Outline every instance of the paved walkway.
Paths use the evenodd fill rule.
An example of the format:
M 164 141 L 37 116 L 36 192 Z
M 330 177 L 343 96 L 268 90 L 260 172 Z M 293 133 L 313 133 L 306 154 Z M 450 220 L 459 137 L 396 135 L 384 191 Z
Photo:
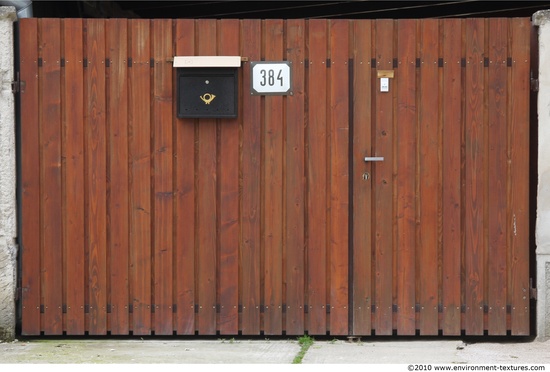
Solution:
M 300 353 L 301 347 L 296 338 L 280 339 L 248 339 L 244 338 L 190 339 L 73 339 L 48 338 L 44 339 L 24 339 L 11 343 L 0 343 L 0 363 L 17 364 L 68 364 L 113 364 L 247 364 L 291 364 Z M 379 340 L 365 338 L 351 343 L 345 339 L 314 341 L 301 360 L 302 364 L 462 364 L 546 364 L 550 372 L 550 341 L 506 342 L 483 342 L 471 343 L 460 340 L 436 339 L 418 340 L 399 339 Z

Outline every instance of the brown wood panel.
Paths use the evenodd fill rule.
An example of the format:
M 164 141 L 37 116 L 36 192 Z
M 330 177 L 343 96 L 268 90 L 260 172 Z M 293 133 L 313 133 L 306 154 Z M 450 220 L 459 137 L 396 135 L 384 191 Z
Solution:
M 464 318 L 464 329 L 468 335 L 478 335 L 483 333 L 484 277 L 483 268 L 484 252 L 484 232 L 485 228 L 484 213 L 484 176 L 485 164 L 484 147 L 485 143 L 484 102 L 484 78 L 483 63 L 485 32 L 483 19 L 469 19 L 464 22 L 466 44 L 465 73 L 465 216 L 464 287 L 464 303 L 466 307 Z
M 263 237 L 264 259 L 263 269 L 264 281 L 264 332 L 269 335 L 282 333 L 282 317 L 283 285 L 282 281 L 283 267 L 283 144 L 285 127 L 283 100 L 283 96 L 267 96 L 263 98 L 264 102 L 263 154 L 264 164 L 262 181 L 263 195 Z M 266 20 L 264 24 L 265 31 L 263 35 L 264 49 L 264 58 L 268 61 L 278 61 L 283 60 L 283 48 L 284 26 L 282 20 Z
M 310 92 L 325 92 L 327 88 L 327 70 L 326 61 L 328 57 L 327 52 L 327 22 L 323 20 L 309 20 L 308 25 L 308 38 L 307 49 L 308 53 L 307 80 L 307 105 L 308 109 L 307 138 L 308 151 L 307 156 L 307 216 L 307 303 L 308 309 L 307 330 L 309 335 L 326 334 L 327 328 L 327 270 L 328 266 L 327 255 L 328 203 L 329 197 L 327 163 L 329 156 L 327 152 L 328 142 L 326 113 L 328 104 L 327 96 L 323 94 L 314 94 Z
M 39 95 L 41 111 L 39 120 L 40 124 L 41 184 L 41 197 L 42 201 L 41 218 L 41 241 L 42 301 L 44 312 L 42 318 L 42 329 L 46 335 L 62 334 L 62 269 L 62 249 L 63 243 L 62 202 L 61 133 L 61 70 L 60 66 L 61 54 L 61 27 L 59 19 L 44 19 L 39 22 L 39 47 L 42 66 L 39 70 Z
M 373 153 L 369 156 L 384 157 L 384 161 L 373 164 L 372 167 L 374 194 L 374 215 L 375 219 L 373 231 L 374 237 L 374 270 L 375 308 L 373 329 L 375 329 L 376 335 L 391 335 L 393 328 L 392 322 L 393 314 L 392 308 L 393 272 L 393 225 L 392 221 L 393 207 L 393 137 L 393 93 L 395 86 L 390 82 L 390 92 L 380 92 L 380 79 L 376 78 L 375 117 L 373 132 Z M 394 20 L 377 20 L 375 24 L 375 48 L 376 70 L 391 70 L 393 65 L 393 43 L 387 42 L 394 39 Z
M 488 202 L 488 272 L 487 279 L 488 291 L 486 300 L 488 307 L 488 332 L 492 335 L 506 335 L 507 272 L 507 233 L 508 225 L 507 221 L 508 155 L 507 100 L 507 60 L 508 52 L 507 48 L 508 40 L 500 35 L 508 35 L 508 21 L 504 19 L 490 19 L 488 26 L 489 48 L 488 85 L 488 166 L 489 187 Z
M 530 330 L 529 275 L 530 240 L 529 217 L 529 194 L 530 190 L 529 177 L 529 149 L 530 145 L 529 104 L 529 99 L 530 45 L 530 33 L 531 25 L 528 19 L 510 19 L 509 36 L 512 62 L 511 71 L 509 107 L 511 111 L 509 118 L 510 157 L 511 161 L 510 178 L 512 182 L 510 189 L 509 232 L 511 240 L 510 247 L 509 281 L 510 285 L 509 299 L 511 307 L 511 334 L 516 335 L 529 335 Z
M 239 329 L 238 318 L 238 296 L 239 282 L 238 278 L 239 250 L 239 126 L 239 119 L 226 119 L 220 125 L 220 153 L 219 157 L 220 189 L 219 201 L 220 205 L 220 243 L 219 264 L 220 268 L 219 277 L 219 302 L 220 306 L 219 325 L 220 334 L 237 334 Z M 236 20 L 221 20 L 220 25 L 220 37 L 219 54 L 224 55 L 239 55 L 240 50 L 240 22 Z
M 173 67 L 167 61 L 173 57 L 172 44 L 172 20 L 153 20 L 151 26 L 152 57 L 154 62 L 152 88 L 153 97 L 152 110 L 153 161 L 154 214 L 153 233 L 153 239 L 154 271 L 153 275 L 154 287 L 154 327 L 155 335 L 171 335 L 174 329 L 172 316 L 173 272 L 173 160 L 173 128 L 172 121 L 174 110 L 172 106 Z
M 442 165 L 443 169 L 442 210 L 442 265 L 441 300 L 443 307 L 441 326 L 444 335 L 459 335 L 461 330 L 461 254 L 463 246 L 461 211 L 463 207 L 461 173 L 462 158 L 461 151 L 463 140 L 463 120 L 461 90 L 462 81 L 461 76 L 462 37 L 463 33 L 461 20 L 445 20 L 442 25 L 443 68 L 443 83 L 441 92 L 442 120 L 443 142 Z
M 352 156 L 353 171 L 352 176 L 353 200 L 351 204 L 353 220 L 353 233 L 352 238 L 353 256 L 349 258 L 353 260 L 352 305 L 352 324 L 351 333 L 357 335 L 369 335 L 371 331 L 371 309 L 372 239 L 372 163 L 365 162 L 364 158 L 371 155 L 372 141 L 371 135 L 372 109 L 372 84 L 373 84 L 371 63 L 372 55 L 372 21 L 354 21 L 353 26 L 354 41 L 353 48 L 353 124 L 351 137 L 353 149 Z
M 41 202 L 40 179 L 40 120 L 38 65 L 38 19 L 21 19 L 20 24 L 20 75 L 21 81 L 25 81 L 25 90 L 20 93 L 21 111 L 21 148 L 19 154 L 22 171 L 21 176 L 21 222 L 22 226 L 21 247 L 21 313 L 22 317 L 21 334 L 26 335 L 36 335 L 41 333 L 41 320 L 40 307 L 41 303 L 40 260 L 41 256 L 40 247 L 41 237 L 40 214 L 36 211 Z
M 86 131 L 85 135 L 86 169 L 85 175 L 86 201 L 86 214 L 88 281 L 88 299 L 89 307 L 87 328 L 90 334 L 105 335 L 107 331 L 107 284 L 106 261 L 107 256 L 106 247 L 106 203 L 106 156 L 105 79 L 105 29 L 103 20 L 86 20 L 85 58 L 87 58 L 87 65 L 84 69 L 85 93 L 85 123 Z
M 107 20 L 106 25 L 106 56 L 109 60 L 108 77 L 107 121 L 108 125 L 108 175 L 109 179 L 108 190 L 108 255 L 110 261 L 109 282 L 110 324 L 109 329 L 112 335 L 124 335 L 129 333 L 129 270 L 129 178 L 128 117 L 128 86 L 127 79 L 128 69 L 126 61 L 128 57 L 128 20 Z
M 200 119 L 198 126 L 198 193 L 197 197 L 198 209 L 198 279 L 198 329 L 200 334 L 216 334 L 216 294 L 217 222 L 216 213 L 218 212 L 216 203 L 217 181 L 216 177 L 217 171 L 217 123 L 215 119 Z M 198 55 L 216 55 L 217 29 L 217 23 L 206 20 L 198 20 L 196 25 L 198 38 Z
M 82 64 L 83 48 L 83 21 L 79 19 L 64 19 L 63 24 L 63 49 L 62 56 L 64 60 L 62 98 L 63 138 L 64 146 L 63 151 L 64 167 L 63 186 L 65 191 L 64 196 L 64 245 L 65 299 L 66 311 L 64 328 L 69 335 L 79 335 L 85 332 L 84 291 L 85 286 L 83 273 L 84 269 L 85 252 L 84 199 L 85 192 L 84 175 L 84 101 Z
M 334 335 L 348 335 L 348 307 L 349 285 L 348 281 L 349 239 L 349 141 L 349 72 L 348 68 L 349 50 L 349 20 L 335 20 L 329 22 L 329 31 L 330 65 L 329 69 L 330 83 L 330 103 L 328 117 L 330 128 L 330 242 L 329 250 L 330 260 L 330 333 Z
M 286 29 L 287 39 L 286 45 L 287 55 L 286 60 L 290 61 L 292 68 L 292 95 L 287 97 L 286 127 L 285 208 L 286 233 L 285 237 L 286 257 L 286 296 L 285 300 L 286 308 L 286 335 L 304 335 L 304 296 L 305 216 L 305 111 L 304 103 L 305 95 L 305 70 L 304 66 L 305 50 L 305 20 L 288 20 Z
M 150 74 L 150 35 L 149 20 L 129 20 L 129 58 L 128 62 L 129 100 L 129 119 L 130 207 L 130 302 L 132 309 L 131 329 L 134 335 L 148 335 L 151 331 L 151 215 L 151 152 L 150 93 L 151 89 Z
M 196 212 L 195 167 L 196 162 L 195 145 L 195 119 L 176 119 L 174 123 L 173 133 L 174 137 L 175 159 L 173 163 L 174 171 L 176 195 L 175 206 L 175 267 L 175 284 L 176 326 L 177 334 L 195 334 L 195 275 L 196 271 L 195 260 L 195 244 Z M 193 20 L 176 20 L 174 40 L 176 55 L 195 55 L 195 24 Z
M 421 41 L 419 53 L 420 59 L 419 106 L 418 116 L 419 124 L 419 192 L 420 206 L 419 210 L 420 224 L 419 228 L 418 265 L 422 268 L 418 272 L 418 301 L 420 305 L 419 321 L 418 326 L 422 335 L 436 335 L 438 331 L 438 252 L 440 197 L 439 173 L 440 169 L 440 135 L 438 91 L 439 87 L 438 76 L 439 29 L 437 20 L 423 20 L 421 24 L 420 37 Z
M 364 335 L 415 334 L 482 335 L 529 335 L 529 183 L 529 129 L 530 20 L 526 19 L 406 20 L 266 20 L 43 20 L 21 21 L 22 127 L 22 334 L 151 334 L 256 334 Z M 239 115 L 237 119 L 176 119 L 175 71 L 169 62 L 174 55 L 241 55 Z M 291 60 L 294 90 L 290 96 L 250 96 L 251 60 Z M 389 93 L 381 93 L 377 73 L 393 69 Z M 384 162 L 364 163 L 365 156 L 384 156 Z
M 261 329 L 260 318 L 260 305 L 261 301 L 260 284 L 260 275 L 261 217 L 261 168 L 262 164 L 261 151 L 261 130 L 259 124 L 261 120 L 261 103 L 259 98 L 245 93 L 247 88 L 251 86 L 250 64 L 243 64 L 242 129 L 242 138 L 240 146 L 242 148 L 241 163 L 242 172 L 241 231 L 240 274 L 241 283 L 239 301 L 242 306 L 240 327 L 244 335 L 258 335 Z M 242 56 L 248 56 L 250 61 L 260 61 L 261 41 L 261 20 L 243 20 L 241 28 L 242 42 Z
M 395 136 L 397 141 L 396 154 L 397 171 L 396 182 L 397 196 L 396 205 L 397 211 L 395 216 L 397 220 L 396 263 L 397 277 L 396 275 L 398 319 L 395 327 L 399 335 L 414 335 L 416 330 L 415 319 L 415 279 L 418 269 L 415 261 L 416 243 L 417 196 L 416 189 L 417 159 L 417 130 L 418 126 L 416 93 L 418 87 L 416 83 L 417 30 L 418 20 L 399 20 L 397 26 L 397 51 L 398 67 L 396 71 L 395 87 L 397 99 L 396 121 L 397 125 Z

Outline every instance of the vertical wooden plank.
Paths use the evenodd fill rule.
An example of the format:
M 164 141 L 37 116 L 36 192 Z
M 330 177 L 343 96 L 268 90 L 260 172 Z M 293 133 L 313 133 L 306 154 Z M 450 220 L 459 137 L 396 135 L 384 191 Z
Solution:
M 195 263 L 195 230 L 196 226 L 195 213 L 196 205 L 195 194 L 195 128 L 194 119 L 176 119 L 174 125 L 174 144 L 176 155 L 174 162 L 175 186 L 176 190 L 175 211 L 175 268 L 176 324 L 177 334 L 195 334 L 195 276 L 196 272 Z M 175 43 L 176 55 L 194 55 L 195 49 L 195 25 L 193 20 L 176 20 Z
M 88 256 L 89 318 L 88 331 L 92 334 L 106 334 L 106 322 L 107 318 L 106 303 L 107 298 L 106 257 L 106 159 L 105 76 L 105 35 L 104 20 L 86 20 L 86 46 L 85 55 L 87 59 L 87 68 L 85 65 L 86 129 L 85 140 L 86 162 L 86 182 L 87 252 Z
M 376 115 L 373 139 L 373 152 L 371 156 L 377 156 L 384 157 L 384 161 L 372 165 L 375 215 L 374 228 L 375 242 L 374 246 L 375 308 L 375 321 L 374 328 L 377 335 L 391 335 L 393 330 L 392 319 L 392 295 L 393 283 L 392 279 L 393 265 L 393 228 L 392 224 L 393 204 L 393 136 L 393 94 L 394 86 L 390 83 L 390 92 L 380 92 L 379 85 L 381 80 L 377 79 L 376 96 Z M 394 21 L 390 20 L 377 20 L 375 40 L 377 70 L 387 70 L 392 68 L 393 64 Z
M 220 125 L 220 212 L 220 272 L 219 276 L 220 310 L 219 330 L 221 334 L 238 334 L 238 294 L 239 278 L 238 273 L 239 251 L 239 125 L 239 119 L 225 119 Z M 219 54 L 224 55 L 239 55 L 240 25 L 239 20 L 221 20 L 220 25 L 220 37 Z
M 260 234 L 261 214 L 261 185 L 260 180 L 262 172 L 261 155 L 261 106 L 260 98 L 243 93 L 242 108 L 242 172 L 242 198 L 240 272 L 241 287 L 240 302 L 242 306 L 241 323 L 240 327 L 244 335 L 256 335 L 260 333 L 260 254 L 261 238 Z M 261 40 L 261 20 L 243 20 L 241 25 L 242 43 L 242 56 L 248 56 L 250 60 L 260 60 Z M 249 64 L 243 68 L 243 76 L 242 87 L 251 87 L 251 74 Z
M 131 327 L 134 335 L 148 335 L 151 331 L 151 197 L 151 150 L 150 97 L 151 88 L 150 75 L 150 35 L 149 20 L 130 20 L 129 27 L 130 39 L 128 64 L 129 74 L 129 99 L 130 201 L 130 296 L 132 315 L 132 323 Z
M 349 331 L 348 324 L 348 297 L 349 285 L 348 281 L 349 229 L 349 99 L 349 73 L 348 69 L 349 49 L 349 20 L 335 20 L 329 22 L 330 72 L 330 111 L 329 116 L 330 126 L 330 252 L 330 335 L 347 335 Z
M 22 315 L 21 334 L 26 335 L 39 335 L 41 330 L 41 316 L 40 312 L 41 298 L 41 249 L 40 207 L 41 203 L 40 174 L 40 120 L 38 55 L 38 19 L 20 19 L 20 79 L 26 83 L 25 90 L 20 93 L 21 105 L 21 149 L 19 154 L 21 161 L 21 220 L 22 226 L 21 249 L 22 270 L 21 274 L 22 298 Z
M 265 102 L 264 121 L 265 125 L 264 138 L 263 198 L 263 220 L 264 234 L 263 238 L 264 252 L 264 333 L 270 335 L 277 335 L 282 333 L 282 304 L 283 278 L 282 274 L 283 258 L 283 143 L 284 134 L 283 96 L 265 96 Z M 277 61 L 283 59 L 283 20 L 264 20 L 264 56 L 266 61 Z
M 439 30 L 437 20 L 421 20 L 420 69 L 419 146 L 419 171 L 420 224 L 419 229 L 420 235 L 418 257 L 422 269 L 418 273 L 418 298 L 420 306 L 419 323 L 418 327 L 422 335 L 437 335 L 438 331 L 438 244 L 439 232 L 438 228 L 439 218 L 440 191 L 439 182 L 440 157 L 439 130 L 438 73 Z
M 354 37 L 353 72 L 353 157 L 353 199 L 351 205 L 353 212 L 353 258 L 353 280 L 352 284 L 353 304 L 353 320 L 352 335 L 371 335 L 371 317 L 372 259 L 372 180 L 371 176 L 373 164 L 365 162 L 364 158 L 370 155 L 372 140 L 371 135 L 372 111 L 372 70 L 371 66 L 372 52 L 372 20 L 355 20 L 353 32 Z
M 415 279 L 417 271 L 415 259 L 416 245 L 416 230 L 417 204 L 416 186 L 417 164 L 417 105 L 416 64 L 417 26 L 418 20 L 399 20 L 397 26 L 397 57 L 399 64 L 396 70 L 397 117 L 396 140 L 398 144 L 396 149 L 397 175 L 396 179 L 397 197 L 397 240 L 396 244 L 397 264 L 396 282 L 397 288 L 397 321 L 396 328 L 399 335 L 414 335 L 416 330 L 415 317 Z
M 286 249 L 286 335 L 304 335 L 304 277 L 305 221 L 305 140 L 304 136 L 305 128 L 304 88 L 305 20 L 288 20 L 286 29 L 287 37 L 287 60 L 291 62 L 293 68 L 292 75 L 293 94 L 287 97 L 286 166 L 285 218 L 286 228 L 285 244 Z
M 108 72 L 109 76 L 108 97 L 108 136 L 109 166 L 108 222 L 109 236 L 108 246 L 111 268 L 109 275 L 110 287 L 110 331 L 112 335 L 126 335 L 129 331 L 129 247 L 129 172 L 128 165 L 129 161 L 128 136 L 128 84 L 127 79 L 128 69 L 126 61 L 128 57 L 128 20 L 106 20 L 106 47 L 109 64 Z
M 465 269 L 464 297 L 466 308 L 464 316 L 464 328 L 467 335 L 476 335 L 483 334 L 483 302 L 484 278 L 483 274 L 484 246 L 484 193 L 483 176 L 485 172 L 484 142 L 484 87 L 483 60 L 485 33 L 483 19 L 466 19 L 465 24 L 466 59 L 465 84 L 465 223 L 464 227 L 465 241 L 464 263 Z
M 153 150 L 154 208 L 153 252 L 154 256 L 154 325 L 155 335 L 171 335 L 173 331 L 172 312 L 173 272 L 172 268 L 173 246 L 173 196 L 172 161 L 173 157 L 172 144 L 172 116 L 174 111 L 172 105 L 172 75 L 173 67 L 166 61 L 173 57 L 172 44 L 172 20 L 152 20 L 153 65 L 153 118 L 152 122 L 153 128 L 154 146 Z
M 198 193 L 197 197 L 198 207 L 198 301 L 199 308 L 198 319 L 199 335 L 216 334 L 216 236 L 217 232 L 216 218 L 217 208 L 216 193 L 217 151 L 216 144 L 217 132 L 215 119 L 200 119 L 198 133 L 199 158 L 198 163 Z M 198 46 L 198 55 L 216 55 L 217 29 L 216 20 L 197 20 Z
M 510 277 L 511 332 L 514 335 L 529 335 L 530 331 L 529 316 L 530 312 L 529 279 L 530 240 L 529 231 L 529 158 L 530 136 L 529 111 L 530 33 L 531 25 L 529 19 L 519 18 L 510 20 L 510 25 L 511 59 L 512 57 L 509 106 L 511 110 L 509 124 L 511 170 L 510 168 L 510 184 L 509 233 L 511 237 L 509 279 Z
M 327 20 L 308 20 L 308 47 L 307 86 L 307 94 L 308 120 L 307 131 L 307 187 L 307 235 L 308 239 L 307 250 L 307 299 L 308 311 L 307 330 L 310 335 L 325 335 L 327 330 L 327 264 L 328 194 L 327 151 L 328 145 L 326 112 L 328 103 L 326 94 L 318 94 L 327 90 L 327 69 L 326 65 L 328 36 L 327 29 Z
M 442 108 L 443 152 L 443 179 L 442 202 L 443 219 L 442 228 L 443 232 L 442 239 L 442 299 L 443 311 L 441 328 L 444 335 L 460 335 L 461 329 L 461 277 L 462 227 L 461 212 L 462 208 L 461 165 L 461 148 L 463 139 L 461 86 L 462 80 L 461 54 L 462 50 L 462 20 L 443 20 L 443 27 L 443 86 L 440 95 Z
M 488 284 L 487 302 L 488 306 L 488 331 L 490 335 L 506 335 L 507 269 L 507 212 L 508 160 L 507 95 L 507 51 L 508 20 L 494 18 L 489 20 L 488 112 L 489 120 L 488 129 L 488 163 L 489 191 L 488 208 L 488 231 L 489 237 L 487 270 L 492 274 L 487 276 Z
M 85 191 L 84 178 L 84 100 L 82 64 L 83 52 L 83 21 L 78 19 L 64 19 L 63 35 L 64 45 L 62 56 L 64 60 L 63 103 L 62 108 L 63 112 L 64 138 L 65 145 L 64 152 L 65 165 L 64 184 L 65 237 L 64 242 L 66 249 L 66 332 L 70 335 L 83 335 L 85 330 L 84 300 L 84 250 L 85 246 L 84 207 L 84 195 Z
M 61 73 L 60 69 L 61 47 L 61 28 L 59 19 L 43 19 L 39 24 L 40 46 L 42 62 L 39 90 L 40 107 L 41 177 L 42 207 L 41 214 L 42 236 L 42 289 L 44 314 L 42 318 L 43 324 L 43 330 L 46 335 L 62 334 L 62 269 L 62 248 L 63 244 L 62 217 L 62 208 L 61 131 Z

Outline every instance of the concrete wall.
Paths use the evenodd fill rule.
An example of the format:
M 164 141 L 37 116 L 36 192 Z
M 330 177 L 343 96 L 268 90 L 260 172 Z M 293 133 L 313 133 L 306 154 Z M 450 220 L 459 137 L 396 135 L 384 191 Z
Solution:
M 16 242 L 17 230 L 16 185 L 16 165 L 15 158 L 16 154 L 15 139 L 15 107 L 11 84 L 14 79 L 13 23 L 16 19 L 16 12 L 14 7 L 0 7 L 0 79 L 1 83 L 0 98 L 0 340 L 12 340 L 15 336 L 16 308 L 15 304 L 17 248 Z
M 533 18 L 533 23 L 539 27 L 539 73 L 538 112 L 538 134 L 539 135 L 537 205 L 536 237 L 537 279 L 537 335 L 540 340 L 550 338 L 550 10 L 536 12 Z

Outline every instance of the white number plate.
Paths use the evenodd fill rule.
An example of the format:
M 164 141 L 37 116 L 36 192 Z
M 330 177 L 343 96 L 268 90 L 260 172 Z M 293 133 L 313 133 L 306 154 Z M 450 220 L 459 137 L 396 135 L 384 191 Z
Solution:
M 251 62 L 251 69 L 252 81 L 251 94 L 256 95 L 287 95 L 292 94 L 291 89 L 291 70 L 289 62 L 265 62 Z

